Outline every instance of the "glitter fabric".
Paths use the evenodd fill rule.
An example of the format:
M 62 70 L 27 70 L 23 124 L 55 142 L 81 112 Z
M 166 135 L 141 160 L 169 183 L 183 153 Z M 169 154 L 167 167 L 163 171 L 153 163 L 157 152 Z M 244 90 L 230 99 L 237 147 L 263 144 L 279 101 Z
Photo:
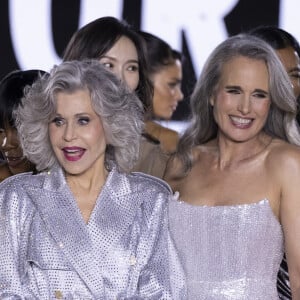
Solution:
M 185 270 L 188 290 L 188 299 L 198 300 L 202 299 L 209 300 L 243 300 L 273 300 L 278 298 L 276 287 L 277 274 L 283 254 L 283 235 L 281 226 L 272 211 L 267 200 L 263 200 L 257 203 L 231 206 L 218 206 L 214 207 L 204 206 L 195 206 L 172 199 L 169 206 L 169 218 L 171 234 Z
M 171 193 L 168 185 L 158 179 L 138 173 L 130 175 L 120 174 L 114 168 L 109 174 L 107 181 L 100 194 L 89 221 L 85 223 L 67 185 L 62 171 L 58 169 L 36 175 L 22 174 L 9 178 L 0 184 L 0 299 L 149 299 L 177 299 L 170 294 L 180 295 L 184 288 L 183 278 L 180 274 L 180 264 L 177 268 L 176 254 L 172 248 L 167 229 L 167 201 Z M 170 270 L 176 270 L 176 281 L 170 282 Z

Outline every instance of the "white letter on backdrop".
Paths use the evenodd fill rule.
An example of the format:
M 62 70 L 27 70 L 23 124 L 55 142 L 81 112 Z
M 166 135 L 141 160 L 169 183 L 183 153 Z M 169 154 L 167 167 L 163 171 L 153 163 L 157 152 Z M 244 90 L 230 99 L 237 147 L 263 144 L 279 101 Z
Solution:
M 180 39 L 180 31 L 184 29 L 196 74 L 199 75 L 205 61 L 212 50 L 227 37 L 227 34 L 223 18 L 229 13 L 239 0 L 210 0 L 206 1 L 190 0 L 179 1 L 165 0 L 144 0 L 143 5 L 143 30 L 148 31 L 157 35 L 164 39 L 176 49 L 180 49 L 181 42 Z

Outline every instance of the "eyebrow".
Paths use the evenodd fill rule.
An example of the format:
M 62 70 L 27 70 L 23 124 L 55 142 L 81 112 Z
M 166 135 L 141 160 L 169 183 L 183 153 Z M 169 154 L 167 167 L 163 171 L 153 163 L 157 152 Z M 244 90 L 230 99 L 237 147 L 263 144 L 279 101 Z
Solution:
M 118 58 L 106 55 L 103 55 L 102 57 L 101 55 L 99 59 L 105 58 L 110 59 L 114 61 L 118 60 L 116 59 Z M 129 60 L 125 63 L 134 63 L 139 64 L 138 60 L 132 59 Z
M 231 85 L 227 85 L 229 86 L 225 86 L 225 89 L 234 89 L 241 90 L 243 89 L 239 86 Z
M 299 72 L 300 71 L 300 67 L 295 67 L 289 70 L 288 71 L 288 72 L 292 72 L 296 71 Z
M 86 116 L 90 116 L 91 114 L 87 112 L 81 112 L 74 115 L 76 117 Z M 59 117 L 65 118 L 64 117 L 63 115 L 59 113 L 55 113 L 54 116 Z
M 171 77 L 171 80 L 175 81 L 179 83 L 183 82 L 182 81 L 182 79 L 178 79 L 177 77 Z
M 255 89 L 254 92 L 257 92 L 262 93 L 267 95 L 270 94 L 266 91 L 261 89 Z
M 228 85 L 230 86 L 225 86 L 225 89 L 234 89 L 241 90 L 243 89 L 239 86 L 234 86 L 234 85 L 232 86 Z M 263 93 L 267 95 L 270 94 L 266 91 L 261 89 L 255 89 L 254 92 L 255 92 Z

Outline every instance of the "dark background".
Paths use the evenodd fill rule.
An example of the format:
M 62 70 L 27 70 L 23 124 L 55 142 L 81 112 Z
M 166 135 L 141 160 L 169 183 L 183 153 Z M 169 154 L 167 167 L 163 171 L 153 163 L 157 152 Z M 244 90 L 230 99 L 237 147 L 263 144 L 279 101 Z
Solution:
M 274 25 L 279 26 L 279 14 L 280 0 L 240 0 L 232 10 L 232 11 L 225 16 L 224 21 L 228 35 L 229 36 L 248 30 L 259 25 Z M 51 7 L 52 31 L 55 50 L 60 57 L 71 36 L 78 28 L 78 23 L 80 8 L 80 0 L 51 0 Z M 13 51 L 9 26 L 9 0 L 0 0 L 0 7 L 0 79 L 9 72 L 20 68 Z M 183 80 L 183 91 L 186 97 L 185 101 L 181 101 L 173 117 L 174 120 L 184 120 L 188 114 L 188 97 L 192 90 L 196 79 L 195 72 L 190 58 L 188 45 L 185 38 L 185 32 L 182 30 L 182 41 L 181 50 L 185 58 Z M 122 18 L 131 24 L 137 29 L 141 29 L 141 12 L 143 0 L 123 0 Z M 68 9 L 72 6 L 72 10 Z M 199 5 L 202 5 L 199 0 Z

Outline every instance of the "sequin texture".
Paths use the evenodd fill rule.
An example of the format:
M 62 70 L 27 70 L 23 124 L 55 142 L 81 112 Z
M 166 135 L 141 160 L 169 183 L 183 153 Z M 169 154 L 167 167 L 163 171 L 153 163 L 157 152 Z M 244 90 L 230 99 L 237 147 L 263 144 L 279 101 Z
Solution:
M 257 203 L 231 206 L 218 206 L 214 207 L 204 206 L 195 206 L 172 199 L 169 206 L 169 219 L 171 233 L 186 273 L 188 292 L 188 299 L 223 300 L 274 300 L 279 298 L 276 288 L 277 273 L 283 254 L 283 239 L 282 228 L 272 211 L 267 200 L 263 200 Z
M 171 253 L 172 249 L 167 227 L 167 202 L 171 194 L 169 186 L 159 179 L 138 173 L 129 175 L 121 174 L 114 168 L 109 174 L 107 181 L 98 198 L 95 207 L 87 224 L 84 221 L 65 180 L 62 170 L 58 169 L 36 175 L 22 174 L 11 177 L 0 184 L 0 235 L 2 240 L 0 244 L 0 299 L 153 299 L 174 299 L 173 294 L 180 293 L 184 286 L 183 278 L 178 271 L 177 281 L 170 283 L 169 274 L 170 268 L 178 270 L 175 252 Z

